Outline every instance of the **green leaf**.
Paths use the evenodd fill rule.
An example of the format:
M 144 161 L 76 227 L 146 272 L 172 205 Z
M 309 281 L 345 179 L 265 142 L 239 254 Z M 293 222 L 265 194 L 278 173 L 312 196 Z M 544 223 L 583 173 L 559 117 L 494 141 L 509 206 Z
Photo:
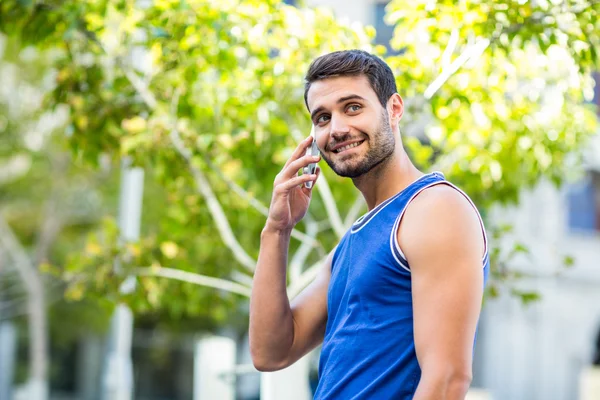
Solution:
M 526 306 L 538 301 L 541 300 L 541 296 L 538 292 L 528 291 L 524 291 L 516 289 L 512 289 L 511 292 L 512 295 L 520 299 L 523 305 Z
M 572 256 L 568 255 L 563 257 L 563 264 L 565 268 L 572 268 L 575 264 L 575 258 Z

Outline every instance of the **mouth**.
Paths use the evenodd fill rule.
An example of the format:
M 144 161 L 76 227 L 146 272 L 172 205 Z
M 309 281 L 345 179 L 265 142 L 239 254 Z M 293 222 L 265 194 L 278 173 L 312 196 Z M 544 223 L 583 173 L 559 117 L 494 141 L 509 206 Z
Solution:
M 361 145 L 365 140 L 360 140 L 362 141 L 354 142 L 349 144 L 338 148 L 334 148 L 334 150 L 332 150 L 333 153 L 338 154 L 345 152 Z

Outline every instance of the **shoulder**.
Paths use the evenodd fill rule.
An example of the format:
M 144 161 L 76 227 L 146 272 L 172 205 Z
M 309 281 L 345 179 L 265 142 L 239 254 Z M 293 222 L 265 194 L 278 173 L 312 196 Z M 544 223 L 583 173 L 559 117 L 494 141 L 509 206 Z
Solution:
M 446 217 L 456 216 L 469 219 L 479 223 L 479 219 L 477 211 L 467 197 L 456 188 L 444 183 L 440 183 L 424 190 L 415 197 L 407 207 L 405 219 L 411 219 L 411 216 L 418 216 L 421 222 L 435 222 L 435 220 L 427 216 Z
M 407 207 L 397 233 L 399 243 L 410 264 L 412 259 L 428 253 L 433 249 L 441 255 L 450 256 L 454 253 L 475 252 L 482 257 L 484 250 L 484 236 L 478 212 L 468 198 L 457 189 L 446 184 L 438 184 L 423 191 L 411 201 Z

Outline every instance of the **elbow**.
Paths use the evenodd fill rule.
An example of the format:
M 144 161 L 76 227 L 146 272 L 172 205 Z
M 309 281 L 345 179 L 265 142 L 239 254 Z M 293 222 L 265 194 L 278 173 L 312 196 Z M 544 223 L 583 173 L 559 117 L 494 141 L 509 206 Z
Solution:
M 437 397 L 451 400 L 460 399 L 464 399 L 472 382 L 472 373 L 471 369 L 461 368 L 446 368 L 433 371 L 422 371 L 421 381 L 419 385 L 421 392 L 426 396 L 421 398 L 432 398 Z
M 261 372 L 272 372 L 277 371 L 283 369 L 286 365 L 283 363 L 273 361 L 266 358 L 257 357 L 253 355 L 252 358 L 252 362 L 255 369 Z
M 294 361 L 291 356 L 291 345 L 287 343 L 282 343 L 275 338 L 255 336 L 250 331 L 249 340 L 249 349 L 252 362 L 255 369 L 261 372 L 274 372 L 285 368 L 291 365 Z
M 471 384 L 472 380 L 472 370 L 465 371 L 457 370 L 452 373 L 449 378 L 448 383 L 448 393 L 462 393 L 466 394 Z
M 271 366 L 268 357 L 265 357 L 262 351 L 258 350 L 256 345 L 253 345 L 252 340 L 250 342 L 250 352 L 252 363 L 255 369 L 261 372 L 271 372 Z
M 445 399 L 462 399 L 466 396 L 472 381 L 472 373 L 471 369 L 456 369 L 449 371 L 446 382 L 445 387 L 446 387 L 445 394 Z
M 256 349 L 251 346 L 250 350 L 251 358 L 253 365 L 255 369 L 261 372 L 272 372 L 280 370 L 286 367 L 285 363 L 281 361 L 268 356 L 262 352 Z
M 253 362 L 254 368 L 260 372 L 273 372 L 278 370 L 280 370 L 276 367 L 271 363 L 261 360 L 257 360 L 253 358 Z

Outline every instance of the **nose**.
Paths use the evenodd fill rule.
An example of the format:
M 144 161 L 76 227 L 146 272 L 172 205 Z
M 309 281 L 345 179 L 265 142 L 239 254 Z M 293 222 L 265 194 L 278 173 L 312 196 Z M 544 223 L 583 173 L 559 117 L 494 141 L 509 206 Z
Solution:
M 332 116 L 330 123 L 330 134 L 333 138 L 337 139 L 346 135 L 350 132 L 349 126 L 344 119 L 344 118 Z
M 332 116 L 328 124 L 324 128 L 318 129 L 317 127 L 317 143 L 319 147 L 322 151 L 328 148 L 338 142 L 341 142 L 347 139 L 350 133 L 350 127 L 344 119 L 340 117 Z

